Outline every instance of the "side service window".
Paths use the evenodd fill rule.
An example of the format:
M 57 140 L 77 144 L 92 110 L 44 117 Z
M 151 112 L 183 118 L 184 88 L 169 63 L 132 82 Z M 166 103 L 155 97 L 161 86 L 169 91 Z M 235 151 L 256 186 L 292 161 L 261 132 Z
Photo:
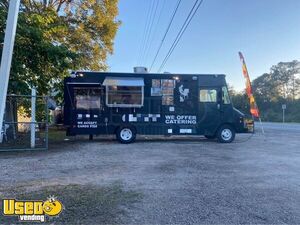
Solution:
M 142 86 L 107 86 L 107 105 L 110 107 L 141 107 L 143 104 L 143 91 L 144 87 Z
M 225 86 L 223 87 L 222 88 L 222 100 L 223 104 L 230 104 L 231 103 L 227 87 Z
M 217 102 L 217 90 L 213 89 L 201 89 L 200 92 L 199 97 L 199 101 L 201 102 L 212 103 Z
M 101 105 L 100 97 L 101 93 L 101 89 L 99 88 L 95 88 L 79 87 L 75 87 L 74 89 L 75 103 L 76 109 L 88 110 L 95 109 L 100 109 Z

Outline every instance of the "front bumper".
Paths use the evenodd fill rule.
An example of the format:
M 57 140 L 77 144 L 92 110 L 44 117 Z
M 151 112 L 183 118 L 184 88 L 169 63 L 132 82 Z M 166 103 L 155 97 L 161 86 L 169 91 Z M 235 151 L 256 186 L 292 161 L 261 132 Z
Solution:
M 245 129 L 247 133 L 254 133 L 254 120 L 251 118 L 244 118 L 244 129 Z

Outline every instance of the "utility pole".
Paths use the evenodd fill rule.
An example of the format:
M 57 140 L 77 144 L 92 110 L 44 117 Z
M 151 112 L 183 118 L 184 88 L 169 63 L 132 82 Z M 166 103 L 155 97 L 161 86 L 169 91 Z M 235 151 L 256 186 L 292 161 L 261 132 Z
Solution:
M 8 15 L 5 32 L 5 36 L 2 54 L 2 56 L 0 68 L 0 143 L 2 143 L 3 139 L 3 135 L 2 131 L 4 116 L 6 101 L 8 85 L 11 66 L 12 57 L 15 38 L 17 25 L 18 16 L 20 4 L 20 0 L 10 0 L 9 5 Z
M 32 87 L 31 94 L 32 95 L 31 98 L 31 124 L 30 128 L 31 132 L 31 148 L 35 148 L 36 125 L 36 88 L 34 87 Z

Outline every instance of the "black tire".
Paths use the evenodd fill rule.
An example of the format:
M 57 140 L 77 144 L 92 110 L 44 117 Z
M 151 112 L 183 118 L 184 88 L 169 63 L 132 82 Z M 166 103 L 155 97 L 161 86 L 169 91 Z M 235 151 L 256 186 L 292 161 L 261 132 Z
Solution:
M 210 140 L 212 140 L 216 138 L 216 136 L 214 135 L 204 135 L 205 137 L 206 138 Z
M 225 125 L 221 126 L 218 130 L 217 134 L 217 138 L 220 143 L 230 143 L 235 139 L 235 135 L 236 133 L 233 127 L 229 125 Z
M 117 131 L 116 133 L 116 137 L 119 142 L 123 144 L 128 144 L 134 142 L 136 138 L 136 132 L 134 128 L 129 126 L 124 126 L 126 127 L 120 127 Z

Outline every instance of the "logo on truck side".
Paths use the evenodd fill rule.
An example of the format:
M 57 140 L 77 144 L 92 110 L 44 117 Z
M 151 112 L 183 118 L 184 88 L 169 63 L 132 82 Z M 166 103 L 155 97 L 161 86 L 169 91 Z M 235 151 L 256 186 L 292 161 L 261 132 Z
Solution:
M 180 85 L 179 88 L 180 98 L 180 102 L 184 102 L 185 100 L 186 98 L 187 100 L 190 90 L 188 89 L 184 89 L 183 85 Z

